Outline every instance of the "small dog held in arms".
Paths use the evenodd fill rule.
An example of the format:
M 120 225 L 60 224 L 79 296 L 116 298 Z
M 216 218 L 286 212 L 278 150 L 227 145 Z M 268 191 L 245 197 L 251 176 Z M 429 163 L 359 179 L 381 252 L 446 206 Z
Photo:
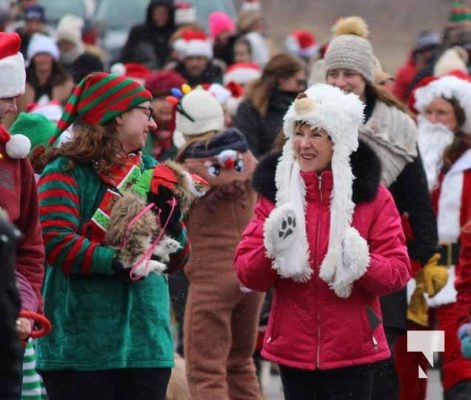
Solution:
M 169 235 L 166 224 L 173 218 L 179 219 L 188 212 L 194 200 L 204 195 L 209 188 L 209 184 L 198 176 L 190 174 L 177 163 L 170 161 L 166 161 L 149 170 L 145 171 L 135 184 L 118 199 L 112 208 L 106 234 L 106 243 L 117 250 L 117 256 L 127 268 L 133 268 L 133 275 L 137 277 L 145 276 L 154 271 L 159 273 L 165 270 L 171 254 L 180 249 L 180 243 Z M 168 220 L 161 222 L 165 225 L 161 227 L 159 215 L 163 207 L 170 207 Z

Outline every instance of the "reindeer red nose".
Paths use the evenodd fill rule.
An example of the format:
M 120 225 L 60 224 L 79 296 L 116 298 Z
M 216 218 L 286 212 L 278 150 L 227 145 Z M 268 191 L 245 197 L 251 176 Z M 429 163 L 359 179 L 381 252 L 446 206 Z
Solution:
M 224 165 L 226 169 L 232 169 L 234 167 L 235 161 L 233 159 L 229 158 L 224 161 Z

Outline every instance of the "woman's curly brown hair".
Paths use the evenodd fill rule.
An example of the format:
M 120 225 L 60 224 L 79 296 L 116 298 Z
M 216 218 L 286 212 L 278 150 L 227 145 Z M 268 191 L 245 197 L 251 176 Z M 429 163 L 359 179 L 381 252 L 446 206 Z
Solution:
M 77 121 L 74 123 L 72 139 L 63 143 L 57 148 L 50 148 L 46 151 L 45 158 L 45 162 L 47 163 L 60 156 L 64 156 L 70 159 L 69 167 L 71 168 L 76 164 L 93 163 L 99 172 L 106 173 L 119 161 L 119 155 L 124 154 L 124 150 L 118 138 L 114 123 L 112 122 L 105 126 L 85 124 Z

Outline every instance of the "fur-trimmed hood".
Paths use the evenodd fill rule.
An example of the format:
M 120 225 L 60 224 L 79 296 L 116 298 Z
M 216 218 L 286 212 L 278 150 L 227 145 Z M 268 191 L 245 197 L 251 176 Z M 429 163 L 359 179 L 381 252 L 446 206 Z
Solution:
M 353 174 L 356 178 L 353 183 L 353 192 L 352 199 L 355 204 L 366 202 L 374 199 L 377 193 L 380 182 L 381 174 L 381 164 L 379 159 L 372 149 L 365 143 L 360 140 L 358 149 L 350 155 L 350 160 Z M 261 159 L 253 175 L 252 184 L 255 190 L 262 195 L 275 203 L 276 197 L 275 174 L 278 160 L 281 155 L 281 151 L 269 154 Z

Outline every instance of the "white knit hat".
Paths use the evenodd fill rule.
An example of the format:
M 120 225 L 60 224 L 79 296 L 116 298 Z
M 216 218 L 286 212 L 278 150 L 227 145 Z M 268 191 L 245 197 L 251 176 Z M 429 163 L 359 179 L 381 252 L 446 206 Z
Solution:
M 221 130 L 224 126 L 224 115 L 222 107 L 214 95 L 203 89 L 195 89 L 184 96 L 177 107 L 176 118 L 176 129 L 173 140 L 176 146 L 180 147 L 184 144 L 182 135 L 200 135 L 207 132 Z
M 471 132 L 471 82 L 460 79 L 454 76 L 444 76 L 436 80 L 432 81 L 425 86 L 423 86 L 415 90 L 414 95 L 415 102 L 414 104 L 415 108 L 419 113 L 423 114 L 425 110 L 435 98 L 440 97 L 447 99 L 455 98 L 465 113 L 465 121 L 462 128 L 464 132 L 470 134 Z
M 467 64 L 468 58 L 467 51 L 463 48 L 459 46 L 453 46 L 445 51 L 438 59 L 434 66 L 433 73 L 434 76 L 442 76 L 447 74 L 453 71 L 461 71 L 467 73 Z
M 260 77 L 262 72 L 258 64 L 252 63 L 235 63 L 228 67 L 223 77 L 223 82 L 225 86 L 230 82 L 234 82 L 240 85 L 245 86 L 250 82 Z
M 10 33 L 0 32 L 0 98 L 6 98 L 17 97 L 25 92 L 25 80 L 26 82 L 25 65 L 23 55 L 19 52 L 21 40 L 17 33 Z
M 62 17 L 57 26 L 56 35 L 58 41 L 62 40 L 66 40 L 76 45 L 80 45 L 83 44 L 82 37 L 82 30 L 84 26 L 84 20 L 80 17 L 73 15 L 66 15 Z
M 334 185 L 330 205 L 330 227 L 328 251 L 321 265 L 319 276 L 333 288 L 340 297 L 349 297 L 351 290 L 351 284 L 337 288 L 334 279 L 339 270 L 350 254 L 345 254 L 345 242 L 356 243 L 363 240 L 355 229 L 351 227 L 352 217 L 355 206 L 352 200 L 352 186 L 354 178 L 350 164 L 350 154 L 358 148 L 358 130 L 362 123 L 364 105 L 354 93 L 346 94 L 339 88 L 324 84 L 315 84 L 308 89 L 295 100 L 288 110 L 284 118 L 283 128 L 287 140 L 276 171 L 277 199 L 277 207 L 290 203 L 296 211 L 297 224 L 305 231 L 305 187 L 300 172 L 299 163 L 295 160 L 292 140 L 296 123 L 302 121 L 313 127 L 321 128 L 327 132 L 334 144 L 331 165 Z M 304 231 L 303 238 L 304 242 L 292 265 L 303 265 L 304 272 L 296 279 L 302 281 L 309 277 L 312 270 L 309 265 L 309 245 Z M 369 253 L 360 246 L 354 250 L 357 261 L 350 261 L 349 265 L 353 272 L 361 274 L 355 270 L 357 264 L 362 264 L 360 268 L 366 268 L 369 258 Z
M 374 60 L 373 50 L 370 42 L 367 38 L 369 34 L 368 28 L 364 20 L 359 17 L 354 16 L 341 19 L 334 25 L 333 30 L 335 36 L 329 43 L 325 56 L 325 63 L 326 71 L 342 68 L 352 70 L 358 73 L 364 77 L 367 82 L 373 82 Z
M 50 55 L 56 62 L 59 58 L 59 50 L 57 45 L 54 39 L 48 36 L 39 33 L 35 33 L 32 37 L 28 46 L 27 53 L 28 63 L 34 58 L 34 56 L 40 53 L 46 53 Z

